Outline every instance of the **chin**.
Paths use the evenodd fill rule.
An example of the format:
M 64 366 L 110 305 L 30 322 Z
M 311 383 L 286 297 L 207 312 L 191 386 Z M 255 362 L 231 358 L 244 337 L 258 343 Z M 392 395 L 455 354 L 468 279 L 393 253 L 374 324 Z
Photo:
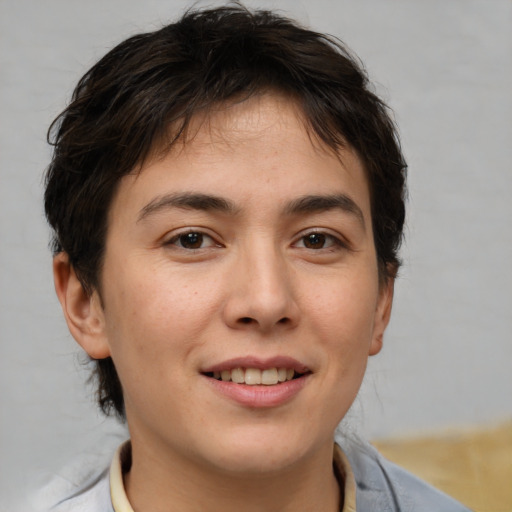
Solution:
M 292 467 L 302 459 L 301 454 L 294 451 L 279 449 L 270 450 L 254 449 L 249 449 L 241 453 L 224 454 L 217 463 L 217 467 L 222 471 L 235 474 L 240 477 L 247 476 L 261 476 L 283 472 Z
M 252 429 L 256 432 L 240 432 L 227 436 L 225 441 L 216 444 L 215 454 L 211 454 L 216 466 L 220 469 L 240 475 L 261 475 L 279 472 L 292 467 L 307 457 L 309 451 L 314 449 L 314 443 L 308 442 L 304 436 L 300 436 L 281 429 L 269 428 L 265 429 Z

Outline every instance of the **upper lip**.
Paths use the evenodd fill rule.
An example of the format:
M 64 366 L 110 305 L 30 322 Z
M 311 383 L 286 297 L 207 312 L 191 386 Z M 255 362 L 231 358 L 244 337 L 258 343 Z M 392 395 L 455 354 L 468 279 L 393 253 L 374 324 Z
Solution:
M 268 358 L 261 358 L 254 356 L 246 356 L 242 357 L 237 357 L 217 363 L 213 364 L 202 369 L 202 373 L 209 373 L 219 371 L 232 370 L 238 368 L 254 368 L 262 370 L 273 368 L 283 368 L 292 369 L 298 373 L 305 373 L 310 371 L 308 367 L 299 361 L 291 357 L 285 356 L 276 356 Z

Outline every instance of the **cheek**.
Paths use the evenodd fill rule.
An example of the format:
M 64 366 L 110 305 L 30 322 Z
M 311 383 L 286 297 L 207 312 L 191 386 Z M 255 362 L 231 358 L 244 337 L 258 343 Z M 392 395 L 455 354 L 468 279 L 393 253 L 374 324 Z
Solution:
M 174 355 L 185 352 L 199 343 L 200 335 L 211 318 L 216 308 L 216 285 L 210 281 L 190 279 L 176 271 L 165 271 L 160 268 L 153 268 L 145 272 L 138 270 L 136 265 L 127 265 L 110 274 L 112 278 L 109 293 L 105 301 L 108 306 L 106 313 L 108 334 L 114 358 L 117 354 L 124 357 L 125 353 L 139 358 L 140 362 L 158 363 L 163 354 L 170 352 Z
M 190 367 L 185 365 L 191 351 L 200 344 L 199 334 L 204 327 L 203 317 L 198 312 L 209 312 L 205 300 L 199 299 L 200 292 L 187 282 L 180 282 L 175 280 L 171 283 L 163 277 L 161 272 L 135 272 L 127 266 L 110 274 L 112 278 L 110 282 L 109 293 L 105 300 L 107 333 L 113 359 L 122 384 L 127 410 L 145 410 L 144 414 L 149 414 L 147 409 L 153 407 L 158 408 L 154 398 L 160 396 L 165 403 L 172 403 L 176 397 L 175 391 L 181 383 L 186 381 L 183 377 L 185 372 L 191 371 Z
M 311 332 L 316 334 L 321 345 L 320 357 L 322 362 L 321 366 L 326 370 L 323 376 L 325 383 L 331 394 L 332 403 L 343 404 L 343 412 L 346 412 L 346 405 L 351 403 L 358 391 L 362 381 L 366 367 L 373 334 L 378 286 L 370 279 L 338 279 L 328 288 L 324 288 L 323 293 L 318 293 L 315 299 L 311 301 L 308 307 L 312 313 L 308 320 L 312 322 Z
M 315 328 L 322 334 L 322 338 L 332 340 L 341 340 L 342 344 L 357 345 L 371 340 L 376 310 L 378 287 L 371 279 L 333 279 L 325 288 L 312 297 L 306 307 L 311 313 L 310 317 L 315 324 Z

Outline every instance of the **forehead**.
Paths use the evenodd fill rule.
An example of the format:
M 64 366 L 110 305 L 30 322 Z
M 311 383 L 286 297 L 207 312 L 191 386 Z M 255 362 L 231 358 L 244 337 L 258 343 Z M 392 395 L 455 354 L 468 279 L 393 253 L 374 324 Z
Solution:
M 158 153 L 137 172 L 123 177 L 114 206 L 123 208 L 154 200 L 158 193 L 168 191 L 209 193 L 218 196 L 231 196 L 235 202 L 244 203 L 258 196 L 263 199 L 267 196 L 278 202 L 293 201 L 297 196 L 315 194 L 350 193 L 363 211 L 369 209 L 369 196 L 364 169 L 360 159 L 350 147 L 335 151 L 323 143 L 309 127 L 300 107 L 290 98 L 277 94 L 265 94 L 252 97 L 244 101 L 221 104 L 204 115 L 196 115 L 181 138 L 168 149 Z

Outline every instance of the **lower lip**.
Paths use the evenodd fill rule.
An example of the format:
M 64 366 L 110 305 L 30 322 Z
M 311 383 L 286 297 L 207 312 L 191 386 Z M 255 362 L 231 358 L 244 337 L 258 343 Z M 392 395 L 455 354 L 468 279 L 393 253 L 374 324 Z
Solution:
M 288 402 L 296 396 L 304 387 L 310 375 L 305 375 L 302 377 L 274 385 L 253 385 L 239 384 L 228 381 L 223 381 L 204 376 L 211 386 L 219 393 L 243 406 L 253 408 L 267 408 L 280 406 Z

